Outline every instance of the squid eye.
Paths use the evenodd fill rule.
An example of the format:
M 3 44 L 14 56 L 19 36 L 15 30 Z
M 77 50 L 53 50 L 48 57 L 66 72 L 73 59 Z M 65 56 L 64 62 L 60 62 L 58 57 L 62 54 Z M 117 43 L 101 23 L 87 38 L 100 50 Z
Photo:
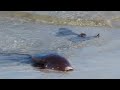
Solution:
M 40 64 L 41 67 L 45 67 L 45 64 L 43 63 Z

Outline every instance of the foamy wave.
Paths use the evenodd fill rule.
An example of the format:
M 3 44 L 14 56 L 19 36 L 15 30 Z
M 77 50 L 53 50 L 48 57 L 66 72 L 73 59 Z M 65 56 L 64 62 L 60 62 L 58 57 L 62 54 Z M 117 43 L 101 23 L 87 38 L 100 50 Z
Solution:
M 98 18 L 91 18 L 93 19 L 88 18 L 84 19 L 86 18 L 76 18 L 78 19 L 74 18 L 70 18 L 70 17 L 63 18 L 50 15 L 45 14 L 47 15 L 37 14 L 28 12 L 16 11 L 9 12 L 11 11 L 7 12 L 0 12 L 0 16 L 5 16 L 14 18 L 23 19 L 27 21 L 38 22 L 48 24 L 62 25 L 66 25 L 81 26 L 112 26 L 111 23 L 111 22 L 112 21 L 108 20 L 101 18 L 102 19 Z

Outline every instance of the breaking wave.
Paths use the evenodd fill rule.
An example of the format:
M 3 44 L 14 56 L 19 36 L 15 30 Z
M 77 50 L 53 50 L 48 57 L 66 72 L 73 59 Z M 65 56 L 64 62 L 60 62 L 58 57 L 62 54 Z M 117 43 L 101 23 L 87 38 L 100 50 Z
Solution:
M 22 19 L 26 21 L 37 22 L 48 24 L 59 25 L 64 25 L 81 26 L 105 26 L 112 27 L 114 22 L 119 21 L 120 21 L 120 17 L 119 14 L 120 12 L 107 12 L 93 11 L 91 12 L 87 11 L 89 12 L 85 11 L 87 12 L 81 11 L 1 11 L 0 14 L 0 16 L 9 17 L 13 18 Z

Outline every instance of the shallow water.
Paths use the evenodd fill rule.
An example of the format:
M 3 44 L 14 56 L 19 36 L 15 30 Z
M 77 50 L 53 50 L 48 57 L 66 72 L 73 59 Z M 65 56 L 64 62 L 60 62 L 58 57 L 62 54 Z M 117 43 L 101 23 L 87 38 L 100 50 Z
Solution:
M 0 78 L 15 78 L 22 79 L 20 78 L 45 79 L 69 79 L 94 78 L 120 78 L 120 70 L 119 72 L 120 64 L 119 58 L 120 56 L 120 31 L 118 27 L 96 27 L 92 26 L 92 27 L 87 26 L 85 27 L 65 25 L 50 25 L 50 24 L 27 21 L 19 18 L 19 19 L 12 17 L 5 17 L 1 16 L 0 19 Z M 63 72 L 51 70 L 39 70 L 33 67 L 32 68 L 31 62 L 30 64 L 31 58 L 29 55 L 43 54 L 41 53 L 57 53 L 65 57 L 69 60 L 71 64 L 74 68 L 74 71 L 67 72 Z M 77 35 L 81 33 L 82 32 L 86 33 L 88 37 L 90 37 L 96 35 L 100 32 L 100 36 L 101 37 L 83 41 L 79 40 L 78 41 Z M 62 29 L 64 29 L 62 34 L 58 32 Z

